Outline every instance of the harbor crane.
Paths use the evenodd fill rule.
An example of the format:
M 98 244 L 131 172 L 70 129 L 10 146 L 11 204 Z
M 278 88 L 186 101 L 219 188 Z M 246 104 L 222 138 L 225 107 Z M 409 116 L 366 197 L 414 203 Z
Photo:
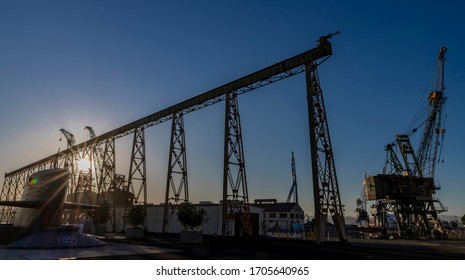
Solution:
M 424 123 L 424 127 L 419 146 L 415 153 L 410 141 L 410 136 L 418 131 L 418 127 L 414 127 L 405 134 L 400 134 L 396 135 L 396 143 L 391 143 L 386 146 L 386 150 L 388 154 L 386 165 L 385 170 L 390 169 L 389 174 L 396 174 L 400 175 L 406 171 L 411 172 L 414 176 L 434 178 L 435 169 L 438 158 L 438 149 L 444 139 L 445 129 L 442 125 L 442 117 L 443 107 L 447 99 L 444 93 L 445 88 L 444 83 L 444 64 L 446 60 L 445 55 L 447 48 L 441 46 L 439 54 L 435 78 L 431 92 L 428 98 L 427 116 Z M 403 163 L 398 158 L 394 149 L 397 143 Z
M 65 138 L 67 142 L 67 148 L 70 148 L 76 145 L 76 143 L 74 135 L 70 132 L 64 128 L 61 128 L 59 131 L 62 133 Z M 61 141 L 62 138 L 58 139 Z
M 438 158 L 439 147 L 443 142 L 445 131 L 443 124 L 443 108 L 446 101 L 444 81 L 444 72 L 446 47 L 441 47 L 438 56 L 435 76 L 432 89 L 428 97 L 427 109 L 422 111 L 414 120 L 424 119 L 424 111 L 427 119 L 418 125 L 414 123 L 407 129 L 407 133 L 396 135 L 396 141 L 385 146 L 386 160 L 383 174 L 371 177 L 365 177 L 364 184 L 364 190 L 368 200 L 377 200 L 381 225 L 385 235 L 394 232 L 404 238 L 414 239 L 419 238 L 427 238 L 433 235 L 437 236 L 442 232 L 438 214 L 447 210 L 435 196 L 436 192 L 439 188 L 435 183 L 435 169 Z M 423 132 L 420 138 L 420 143 L 416 151 L 412 146 L 410 138 L 424 124 Z M 396 219 L 394 231 L 391 223 L 387 223 L 388 215 L 394 215 Z

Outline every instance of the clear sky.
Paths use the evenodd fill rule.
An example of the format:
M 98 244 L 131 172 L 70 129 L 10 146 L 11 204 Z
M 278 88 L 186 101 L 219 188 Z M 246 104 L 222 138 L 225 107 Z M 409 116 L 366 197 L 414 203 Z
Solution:
M 439 196 L 451 215 L 465 215 L 464 157 L 465 124 L 465 1 L 104 1 L 0 1 L 0 171 L 9 172 L 54 153 L 66 146 L 58 131 L 62 127 L 74 133 L 78 143 L 88 139 L 86 125 L 92 126 L 97 134 L 101 134 L 314 47 L 319 37 L 340 30 L 341 34 L 331 39 L 334 55 L 320 66 L 320 80 L 324 94 L 342 199 L 347 215 L 354 215 L 355 201 L 361 192 L 363 176 L 381 173 L 385 158 L 384 145 L 393 141 L 396 133 L 404 130 L 428 96 L 440 45 L 448 47 L 445 77 L 447 101 L 446 137 L 443 145 L 444 163 L 438 166 L 436 176 L 442 186 Z M 250 201 L 256 198 L 275 198 L 284 202 L 290 189 L 291 150 L 295 153 L 300 201 L 305 211 L 313 215 L 313 209 L 305 80 L 303 74 L 246 94 L 239 97 Z M 222 190 L 224 102 L 185 116 L 190 198 L 194 201 L 205 200 L 220 201 Z M 146 141 L 149 202 L 160 203 L 164 197 L 169 147 L 170 122 L 146 130 Z M 127 175 L 131 142 L 130 136 L 117 141 L 117 172 Z

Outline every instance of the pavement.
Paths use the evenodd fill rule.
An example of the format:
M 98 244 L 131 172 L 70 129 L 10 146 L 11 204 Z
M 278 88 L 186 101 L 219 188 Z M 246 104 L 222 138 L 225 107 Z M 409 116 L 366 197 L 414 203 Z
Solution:
M 122 259 L 139 258 L 142 256 L 147 255 L 154 256 L 160 254 L 172 254 L 181 252 L 180 250 L 153 246 L 148 246 L 118 242 L 106 242 L 106 245 L 98 247 L 65 249 L 6 249 L 4 245 L 0 245 L 0 260 L 49 260 L 72 259 Z
M 416 240 L 351 240 L 347 243 L 332 241 L 318 244 L 313 241 L 293 239 L 261 238 L 241 238 L 205 236 L 203 244 L 180 244 L 178 235 L 154 235 L 139 239 L 126 239 L 123 235 L 109 235 L 104 239 L 107 244 L 102 247 L 98 247 L 75 249 L 5 249 L 5 246 L 0 245 L 0 259 L 7 260 L 21 260 L 25 259 L 38 260 L 74 259 L 95 260 L 233 260 L 373 260 L 465 260 L 465 240 L 420 241 Z

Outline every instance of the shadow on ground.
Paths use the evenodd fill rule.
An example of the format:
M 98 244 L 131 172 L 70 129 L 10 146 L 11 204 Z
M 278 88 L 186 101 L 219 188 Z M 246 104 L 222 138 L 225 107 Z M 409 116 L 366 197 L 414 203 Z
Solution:
M 268 259 L 277 260 L 363 260 L 367 259 L 392 260 L 415 259 L 419 260 L 432 259 L 440 260 L 465 259 L 465 241 L 461 240 L 429 241 L 387 240 L 353 240 L 347 243 L 343 243 L 336 241 L 331 241 L 319 244 L 313 241 L 289 239 L 261 238 L 244 238 L 205 236 L 203 244 L 188 245 L 179 243 L 179 235 L 151 235 L 144 238 L 129 240 L 122 238 L 108 238 L 106 242 L 118 242 L 128 244 L 148 246 L 169 249 L 173 249 L 178 251 L 154 254 L 140 254 L 96 257 L 87 259 L 168 259 L 173 260 L 180 259 L 213 260 L 264 260 Z

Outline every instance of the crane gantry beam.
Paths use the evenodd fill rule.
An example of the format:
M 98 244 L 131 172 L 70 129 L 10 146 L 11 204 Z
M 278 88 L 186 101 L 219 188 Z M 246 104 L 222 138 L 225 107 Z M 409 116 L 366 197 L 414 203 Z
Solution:
M 174 113 L 181 112 L 184 114 L 192 112 L 225 100 L 227 94 L 234 92 L 235 94 L 239 95 L 275 82 L 295 75 L 305 71 L 305 65 L 315 60 L 330 56 L 332 53 L 332 45 L 326 40 L 322 40 L 317 47 L 248 75 L 189 99 L 120 127 L 50 156 L 47 157 L 5 174 L 5 177 L 11 176 L 15 174 L 42 164 L 65 156 L 83 148 L 94 145 L 112 138 L 119 138 L 133 133 L 136 129 L 150 127 L 162 123 L 171 119 Z
M 241 132 L 237 96 L 298 74 L 307 72 L 307 95 L 318 95 L 317 105 L 309 103 L 310 123 L 315 114 L 321 120 L 320 115 L 310 110 L 315 108 L 319 110 L 323 107 L 321 91 L 315 87 L 309 87 L 309 76 L 316 75 L 317 60 L 328 58 L 332 53 L 332 47 L 328 39 L 337 33 L 320 37 L 317 47 L 267 67 L 204 93 L 100 135 L 93 137 L 89 140 L 76 145 L 70 145 L 67 149 L 27 165 L 14 171 L 5 174 L 5 182 L 0 199 L 11 200 L 17 197 L 4 197 L 5 189 L 10 192 L 13 187 L 15 192 L 20 191 L 18 178 L 49 165 L 54 166 L 65 159 L 81 152 L 100 145 L 114 144 L 114 140 L 129 135 L 134 134 L 133 149 L 128 181 L 128 185 L 137 198 L 144 189 L 144 204 L 147 204 L 146 197 L 145 146 L 144 133 L 145 129 L 172 119 L 177 114 L 183 115 L 223 101 L 226 103 L 225 126 L 224 182 L 223 187 L 223 236 L 227 227 L 226 220 L 234 221 L 238 214 L 246 234 L 250 236 L 252 229 L 249 224 L 248 194 Z M 330 163 L 331 174 L 323 174 L 318 172 L 318 168 L 313 168 L 314 178 L 314 188 L 317 193 L 315 201 L 321 201 L 320 194 L 329 199 L 315 205 L 315 213 L 319 215 L 318 232 L 324 231 L 326 222 L 322 220 L 330 213 L 337 227 L 341 240 L 345 241 L 345 231 L 343 214 L 332 156 L 332 152 L 327 152 L 325 161 Z M 11 211 L 0 210 L 0 222 L 11 216 Z M 318 147 L 311 145 L 313 149 L 311 156 L 319 159 Z M 325 145 L 328 146 L 329 140 L 327 124 L 325 124 Z M 134 187 L 134 179 L 139 180 L 141 186 L 137 193 Z M 329 176 L 331 180 L 331 188 L 326 191 Z M 317 129 L 310 124 L 310 128 L 316 129 L 310 133 L 311 139 Z M 114 145 L 112 156 L 114 164 Z M 317 179 L 322 181 L 321 187 Z

